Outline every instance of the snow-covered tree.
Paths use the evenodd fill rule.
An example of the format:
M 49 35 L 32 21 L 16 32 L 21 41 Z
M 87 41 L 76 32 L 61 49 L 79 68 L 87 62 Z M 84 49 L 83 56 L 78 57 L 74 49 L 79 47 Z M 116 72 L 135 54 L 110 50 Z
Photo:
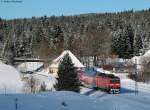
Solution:
M 60 90 L 74 91 L 77 92 L 80 90 L 80 84 L 77 74 L 76 70 L 73 63 L 72 62 L 70 56 L 69 58 L 69 54 L 66 54 L 61 62 L 59 66 L 58 73 L 58 82 L 56 86 L 57 89 Z
M 120 56 L 118 57 L 125 58 L 131 58 L 134 52 L 133 50 L 134 36 L 133 30 L 131 26 L 129 26 L 131 25 L 127 26 L 123 29 L 120 29 L 114 33 L 112 41 L 113 42 L 112 47 L 112 51 L 118 55 Z

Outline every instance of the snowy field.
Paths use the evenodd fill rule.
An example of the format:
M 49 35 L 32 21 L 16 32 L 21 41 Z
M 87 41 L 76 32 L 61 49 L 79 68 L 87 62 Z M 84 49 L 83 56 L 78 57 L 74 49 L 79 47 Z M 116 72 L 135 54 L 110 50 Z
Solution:
M 0 106 L 1 110 L 15 110 L 15 100 L 17 97 L 18 101 L 18 110 L 99 110 L 100 108 L 104 110 L 110 110 L 110 107 L 108 106 L 102 106 L 106 103 L 104 102 L 94 101 L 96 100 L 85 95 L 78 94 L 73 92 L 62 91 L 60 92 L 54 92 L 39 94 L 32 94 L 24 95 L 26 94 L 15 95 L 11 95 L 3 96 L 5 95 L 0 95 Z
M 141 92 L 137 95 L 134 94 L 134 91 L 126 89 L 127 90 L 123 89 L 121 94 L 108 94 L 100 91 L 96 91 L 86 88 L 82 88 L 82 94 L 80 94 L 72 92 L 65 91 L 55 92 L 44 93 L 34 94 L 15 94 L 9 95 L 7 94 L 6 96 L 1 94 L 0 97 L 0 110 L 15 110 L 16 106 L 15 103 L 17 103 L 17 110 L 150 110 L 150 100 L 149 93 L 143 93 Z M 17 102 L 15 101 L 16 97 L 18 101 Z
M 0 75 L 1 75 L 0 79 L 1 79 L 0 83 L 1 91 L 2 89 L 0 96 L 0 110 L 150 110 L 150 84 L 138 83 L 138 88 L 139 92 L 135 96 L 135 82 L 132 80 L 127 78 L 127 74 L 117 74 L 121 79 L 121 94 L 108 94 L 99 90 L 93 90 L 88 88 L 82 87 L 81 90 L 80 94 L 78 93 L 71 92 L 67 91 L 59 91 L 42 93 L 30 94 L 21 93 L 19 92 L 22 87 L 22 82 L 19 75 L 20 73 L 14 68 L 8 65 L 2 64 L 1 62 L 0 67 Z M 41 76 L 45 76 L 46 71 L 42 71 L 38 73 Z M 5 89 L 7 89 L 7 94 L 3 94 L 5 93 Z

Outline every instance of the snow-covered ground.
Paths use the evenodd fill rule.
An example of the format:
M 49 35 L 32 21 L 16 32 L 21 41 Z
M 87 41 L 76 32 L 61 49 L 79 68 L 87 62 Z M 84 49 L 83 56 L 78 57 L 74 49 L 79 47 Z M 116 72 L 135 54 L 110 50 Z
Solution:
M 130 87 L 130 85 L 134 85 L 134 81 L 131 80 L 126 77 L 126 74 L 118 74 L 119 77 L 121 77 L 121 83 L 122 85 L 121 94 L 108 94 L 99 90 L 97 91 L 88 88 L 82 87 L 81 90 L 80 94 L 78 93 L 71 92 L 67 91 L 59 91 L 42 93 L 32 94 L 9 94 L 5 95 L 1 94 L 0 97 L 0 110 L 15 110 L 16 104 L 17 103 L 17 109 L 18 110 L 83 110 L 132 110 L 150 110 L 150 104 L 149 106 L 150 100 L 150 92 L 147 91 L 147 92 L 140 90 L 138 94 L 136 96 L 134 92 L 134 87 Z M 141 86 L 142 89 L 145 86 Z M 14 100 L 18 99 L 17 100 L 17 102 Z
M 4 88 L 0 90 L 3 90 L 2 94 L 0 94 L 0 110 L 16 110 L 16 106 L 18 110 L 83 110 L 81 109 L 88 110 L 150 110 L 150 84 L 140 83 L 138 83 L 138 88 L 139 92 L 135 96 L 135 82 L 127 77 L 127 74 L 115 74 L 121 78 L 121 93 L 119 94 L 108 94 L 99 90 L 95 90 L 83 87 L 82 86 L 81 91 L 80 93 L 76 93 L 67 91 L 60 91 L 50 92 L 31 94 L 12 94 L 14 90 L 18 92 L 22 86 L 22 82 L 20 79 L 19 73 L 16 69 L 11 66 L 0 63 L 0 83 L 2 88 L 4 84 L 7 85 L 7 94 L 3 94 L 5 90 Z M 45 78 L 48 78 L 46 69 L 42 71 L 38 72 L 37 71 L 36 76 L 46 82 Z M 51 76 L 47 83 L 51 83 L 50 86 L 54 84 L 55 82 L 56 84 L 55 79 L 50 79 L 52 78 Z M 51 80 L 53 82 L 48 82 Z
M 127 78 L 126 73 L 123 78 L 123 74 L 121 80 L 121 87 L 124 88 L 131 90 L 133 90 L 134 91 L 136 87 L 139 92 L 150 93 L 150 83 L 146 83 L 140 82 L 137 83 L 137 87 L 134 85 L 136 84 L 134 80 Z
M 32 94 L 22 94 L 4 95 L 0 95 L 0 109 L 3 110 L 15 110 L 16 104 L 17 102 L 17 109 L 18 110 L 149 110 L 150 108 L 149 101 L 150 103 L 150 98 L 149 96 L 150 94 L 144 93 L 140 93 L 137 95 L 136 96 L 132 90 L 130 90 L 124 89 L 122 93 L 120 94 L 114 95 L 116 94 L 109 94 L 99 91 L 95 91 L 91 89 L 86 88 L 82 88 L 82 94 L 66 91 L 59 91 L 46 93 Z M 17 101 L 16 103 L 15 99 L 17 99 Z
M 26 94 L 18 95 L 11 95 L 3 96 L 5 95 L 0 95 L 0 109 L 3 110 L 15 110 L 15 100 L 17 97 L 18 101 L 18 109 L 16 110 L 101 110 L 111 110 L 111 107 L 107 106 L 104 106 L 105 102 L 104 101 L 99 103 L 99 100 L 98 102 L 91 98 L 85 95 L 78 94 L 73 92 L 63 91 L 59 92 L 54 92 L 39 94 L 32 94 L 24 95 Z
M 138 83 L 139 90 L 138 94 L 135 94 L 135 82 L 132 80 L 131 80 L 124 76 L 122 80 L 121 78 L 121 84 L 122 88 L 121 89 L 121 93 L 119 94 L 108 94 L 104 92 L 98 91 L 93 90 L 88 88 L 82 88 L 82 90 L 81 94 L 86 95 L 93 99 L 95 99 L 95 102 L 99 102 L 101 105 L 101 102 L 105 102 L 103 106 L 107 106 L 111 107 L 108 110 L 149 110 L 150 108 L 150 104 L 149 106 L 150 100 L 150 84 Z M 103 110 L 103 109 L 99 108 L 99 110 Z M 104 110 L 106 110 L 108 109 L 106 107 Z

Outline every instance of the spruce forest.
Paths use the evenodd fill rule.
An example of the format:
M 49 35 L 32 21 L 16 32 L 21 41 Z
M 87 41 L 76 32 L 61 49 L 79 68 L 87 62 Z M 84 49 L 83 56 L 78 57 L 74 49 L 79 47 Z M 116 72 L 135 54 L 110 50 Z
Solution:
M 150 49 L 150 10 L 136 11 L 131 10 L 117 13 L 92 14 L 86 14 L 71 16 L 53 16 L 49 17 L 45 16 L 41 17 L 36 17 L 10 20 L 0 19 L 0 53 L 2 58 L 8 59 L 9 63 L 16 57 L 23 57 L 48 58 L 52 58 L 59 54 L 66 49 L 70 50 L 78 56 L 79 58 L 83 56 L 93 56 L 106 55 L 104 56 L 117 55 L 121 58 L 130 58 L 141 53 L 146 49 Z

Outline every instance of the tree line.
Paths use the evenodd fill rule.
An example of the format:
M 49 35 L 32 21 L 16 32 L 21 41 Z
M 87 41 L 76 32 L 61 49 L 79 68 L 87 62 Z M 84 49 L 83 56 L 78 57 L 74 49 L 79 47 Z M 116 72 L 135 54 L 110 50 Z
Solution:
M 138 11 L 128 10 L 130 11 L 126 11 L 117 13 L 113 13 L 93 14 L 95 13 L 88 14 L 84 14 L 72 16 L 53 16 L 49 17 L 45 16 L 41 17 L 36 17 L 20 19 L 16 19 L 10 20 L 0 19 L 0 51 L 4 50 L 4 55 L 0 57 L 3 57 L 10 59 L 10 60 L 15 57 L 33 57 L 50 58 L 54 57 L 64 50 L 68 49 L 75 53 L 79 58 L 83 56 L 94 56 L 95 61 L 98 56 L 102 56 L 117 55 L 122 58 L 130 58 L 135 55 L 138 55 L 141 51 L 150 47 L 149 43 L 150 41 L 150 10 L 146 10 Z M 8 44 L 5 47 L 4 44 Z

